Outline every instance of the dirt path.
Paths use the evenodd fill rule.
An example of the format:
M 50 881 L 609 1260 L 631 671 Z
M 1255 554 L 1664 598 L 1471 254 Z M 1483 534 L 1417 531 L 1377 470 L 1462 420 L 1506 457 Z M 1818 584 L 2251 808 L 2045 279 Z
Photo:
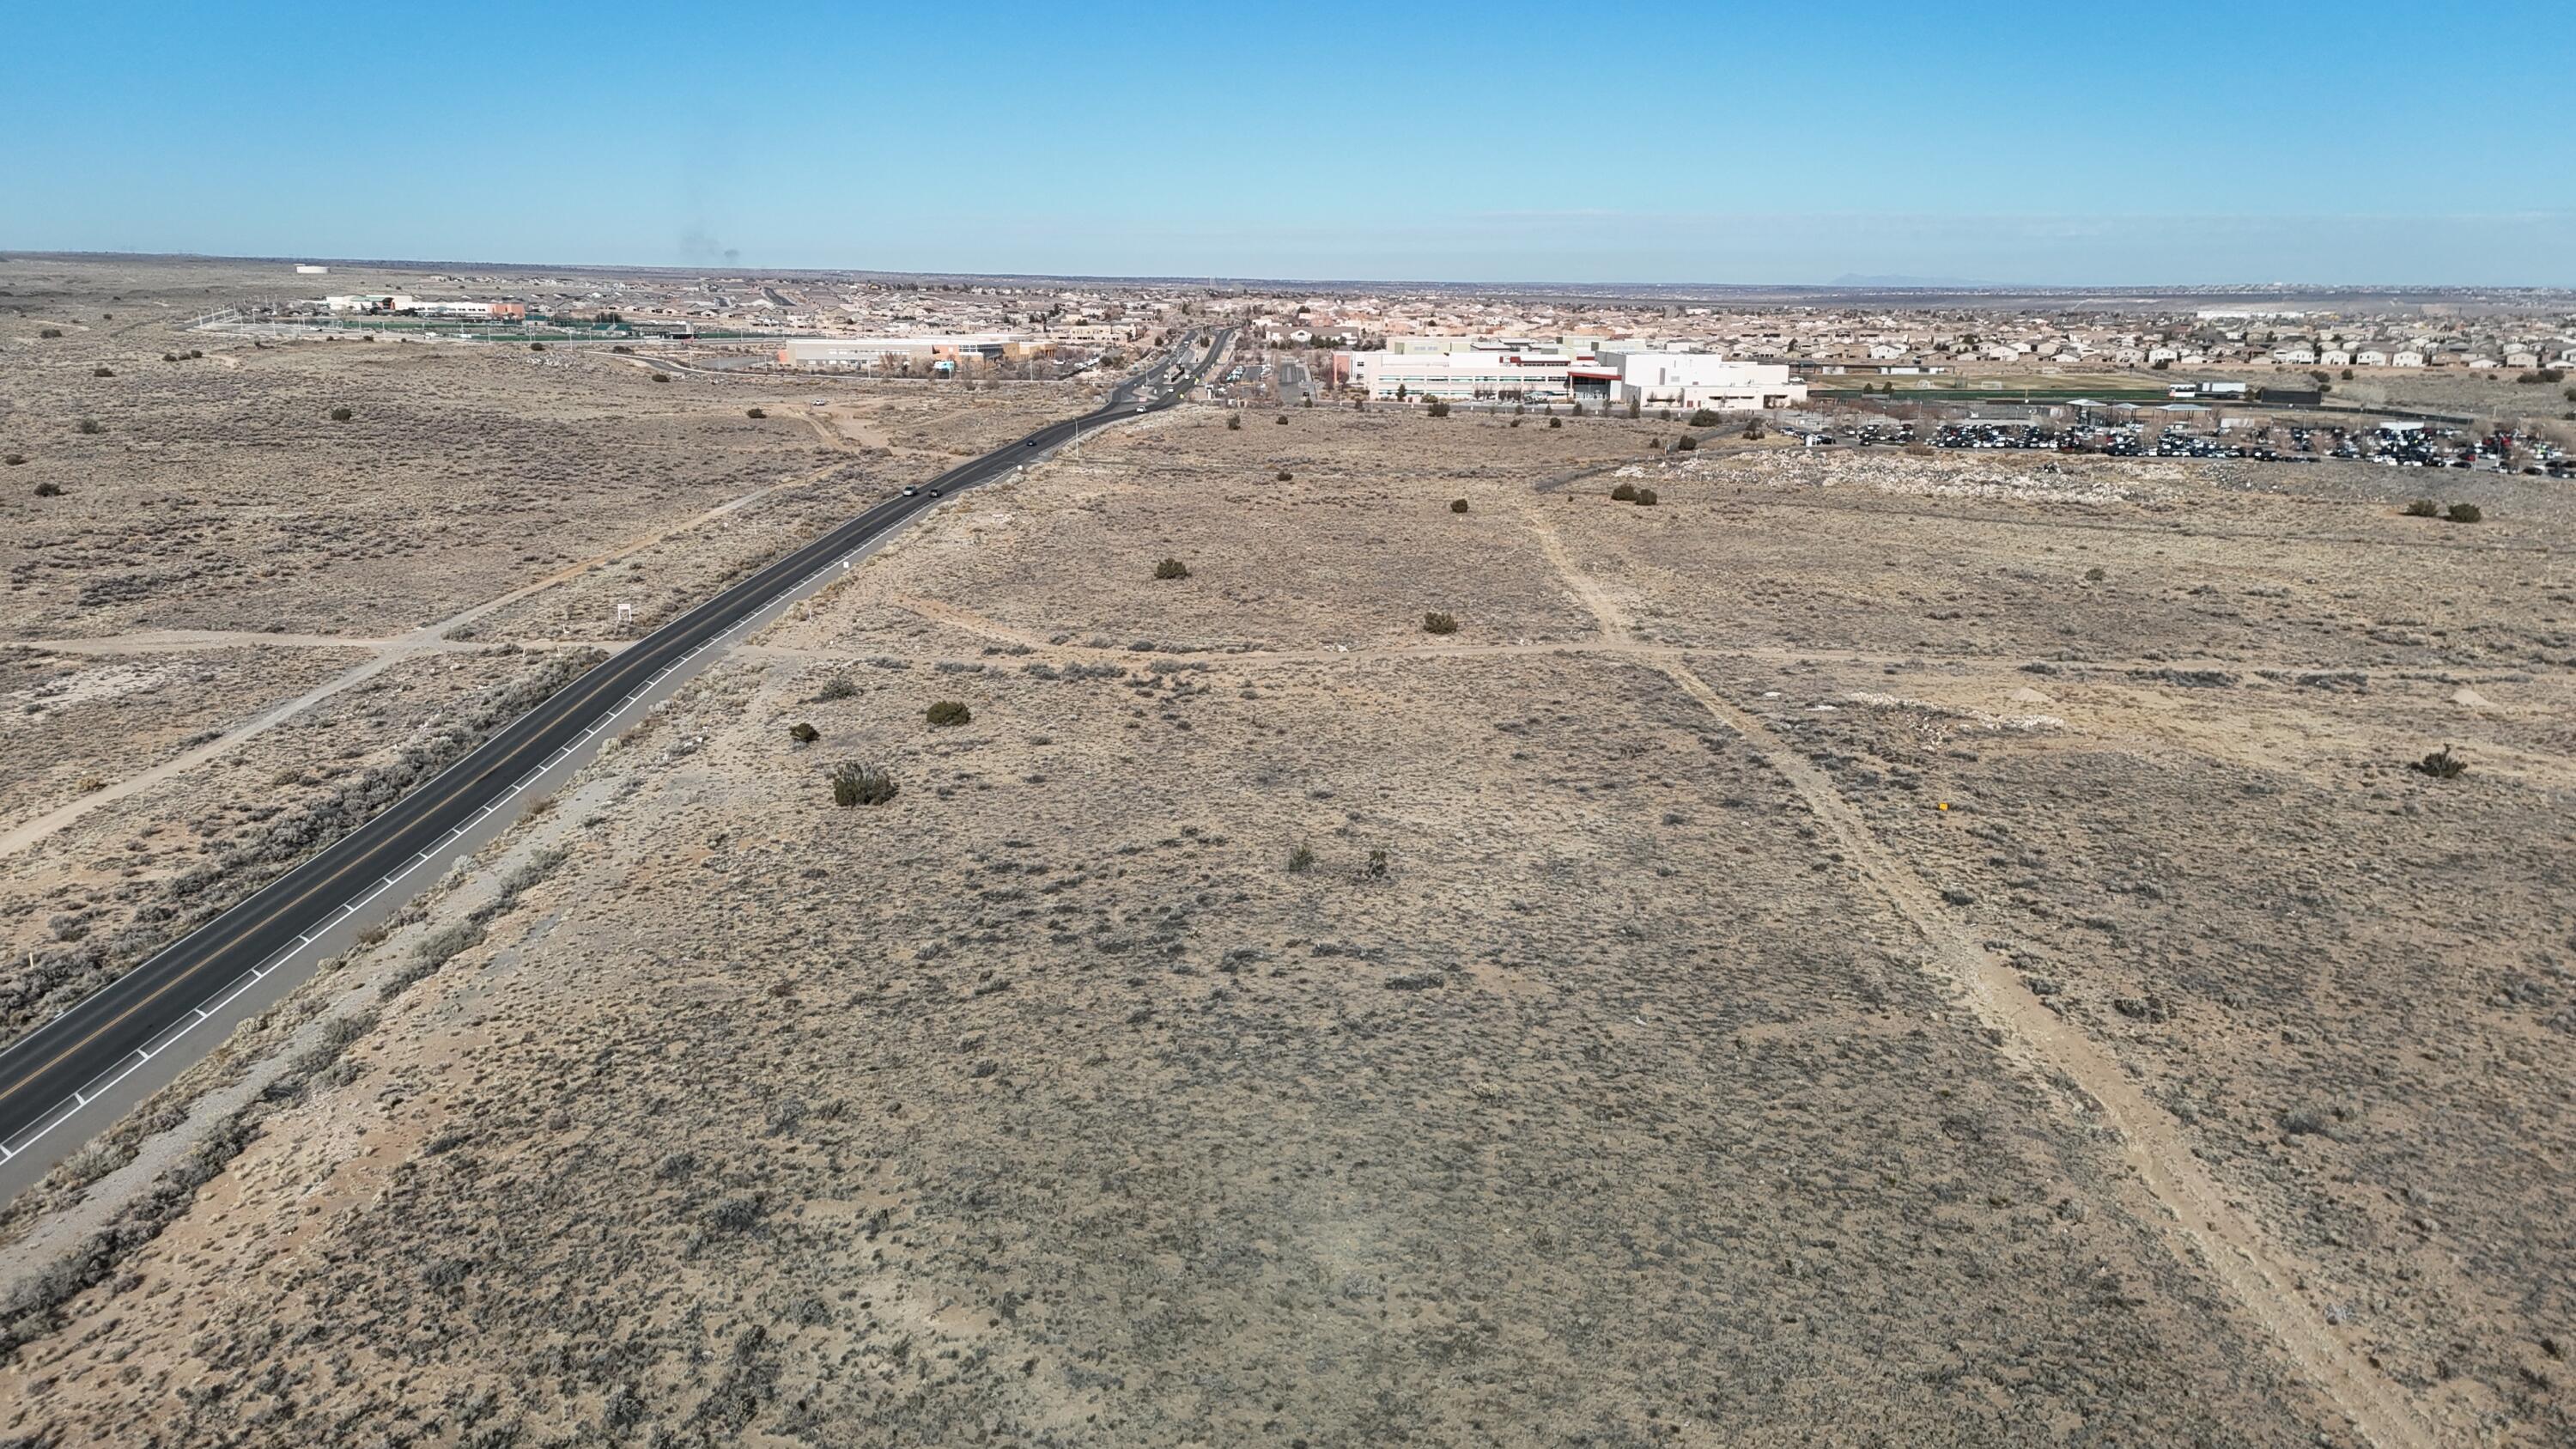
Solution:
M 2305 1278 L 2297 1263 L 2238 1209 L 2190 1147 L 2177 1120 L 2141 1092 L 2106 1048 L 2047 1009 L 2008 967 L 1946 913 L 1934 888 L 1882 842 L 1832 783 L 1759 719 L 1723 698 L 1676 657 L 1638 650 L 1640 660 L 1664 673 L 1787 779 L 1808 809 L 1860 872 L 1924 936 L 1939 970 L 1960 988 L 1979 1017 L 2032 1066 L 2072 1079 L 2115 1132 L 2123 1157 L 2170 1216 L 2161 1223 L 2178 1256 L 2214 1273 L 2315 1387 L 2369 1442 L 2384 1449 L 2433 1444 L 2432 1434 L 2410 1399 L 2338 1338 L 2294 1289 Z M 1550 561 L 1571 592 L 1592 612 L 1606 638 L 1625 638 L 1629 628 L 1614 599 L 1571 560 L 1559 536 L 1535 513 L 1530 520 Z
M 123 655 L 194 651 L 234 647 L 383 649 L 396 644 L 398 639 L 233 630 L 199 630 L 165 629 L 140 631 L 128 634 L 18 641 L 50 652 L 92 655 Z
M 1520 640 L 1497 643 L 1408 643 L 1288 649 L 1213 650 L 1192 656 L 1231 667 L 1295 663 L 1583 654 L 1609 654 L 1680 660 L 1696 655 L 1780 663 L 1866 667 L 1951 665 L 2002 672 L 2019 671 L 2029 655 L 1942 655 L 1919 649 L 1899 652 L 1726 644 L 1690 645 L 1645 643 L 1625 633 L 1566 640 Z M 1134 650 L 1051 643 L 1039 634 L 939 600 L 907 595 L 887 598 L 886 602 L 922 618 L 992 640 L 1067 659 L 1135 659 Z M 2341 667 L 2306 661 L 2260 660 L 2213 656 L 2064 661 L 2066 670 L 2116 677 L 2130 672 L 2208 669 L 2287 675 L 2341 673 Z M 845 657 L 836 651 L 765 645 L 768 657 L 825 660 Z M 1583 601 L 1597 616 L 1614 605 L 1596 589 Z M 2477 681 L 2482 675 L 2446 669 L 2446 679 Z M 2500 677 L 2521 671 L 2498 668 L 2483 673 Z

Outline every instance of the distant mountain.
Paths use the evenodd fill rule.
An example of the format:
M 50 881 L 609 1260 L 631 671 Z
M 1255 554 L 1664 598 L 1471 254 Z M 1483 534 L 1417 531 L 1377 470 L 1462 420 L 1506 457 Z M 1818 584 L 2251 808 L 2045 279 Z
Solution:
M 1834 279 L 1827 285 L 1842 288 L 1874 287 L 1889 288 L 1979 288 L 1992 287 L 1999 284 L 1952 277 L 1934 277 L 1903 275 L 1883 275 L 1846 273 Z

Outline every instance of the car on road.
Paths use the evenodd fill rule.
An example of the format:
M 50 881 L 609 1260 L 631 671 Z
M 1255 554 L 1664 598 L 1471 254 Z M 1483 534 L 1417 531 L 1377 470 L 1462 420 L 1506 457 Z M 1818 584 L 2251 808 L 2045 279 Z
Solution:
M 928 489 L 929 496 L 934 497 L 938 497 L 942 496 L 942 490 L 937 487 L 932 487 Z
M 909 497 L 918 495 L 920 491 L 918 487 L 914 486 L 906 486 L 903 490 L 903 495 Z

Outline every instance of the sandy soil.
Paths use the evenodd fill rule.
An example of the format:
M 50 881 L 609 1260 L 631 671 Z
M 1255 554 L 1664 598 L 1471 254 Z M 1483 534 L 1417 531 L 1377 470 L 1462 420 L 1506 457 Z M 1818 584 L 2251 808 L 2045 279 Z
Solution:
M 603 804 L 550 877 L 270 1098 L 159 1233 L 22 1334 L 3 1429 L 71 1442 L 1383 1444 L 2554 1444 L 2575 1433 L 2563 1356 L 2576 1324 L 2576 1247 L 2564 1225 L 2569 1115 L 2570 626 L 2564 502 L 2494 479 L 2477 529 L 2398 518 L 2387 478 L 2012 460 L 1749 458 L 1658 468 L 1649 426 L 1306 413 L 1234 431 L 1193 410 L 1086 443 L 1084 457 L 960 499 L 703 681 L 591 769 Z M 844 760 L 884 764 L 901 788 L 888 804 L 835 809 L 825 772 Z M 1612 469 L 1643 461 L 1660 502 L 1611 502 Z M 2471 763 L 2450 780 L 2406 768 L 2446 741 Z

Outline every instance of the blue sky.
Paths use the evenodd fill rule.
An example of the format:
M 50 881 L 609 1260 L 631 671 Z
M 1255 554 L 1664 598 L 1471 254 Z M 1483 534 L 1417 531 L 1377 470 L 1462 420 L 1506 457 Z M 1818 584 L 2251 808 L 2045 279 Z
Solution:
M 1854 0 L 1835 5 L 960 5 L 44 4 L 15 0 L 0 24 L 0 247 L 566 263 L 1374 279 L 1818 282 L 1856 273 L 2058 284 L 2258 281 L 2576 285 L 2576 23 L 2568 0 L 2500 0 L 2459 11 L 2409 0 L 2166 0 L 2137 6 Z

